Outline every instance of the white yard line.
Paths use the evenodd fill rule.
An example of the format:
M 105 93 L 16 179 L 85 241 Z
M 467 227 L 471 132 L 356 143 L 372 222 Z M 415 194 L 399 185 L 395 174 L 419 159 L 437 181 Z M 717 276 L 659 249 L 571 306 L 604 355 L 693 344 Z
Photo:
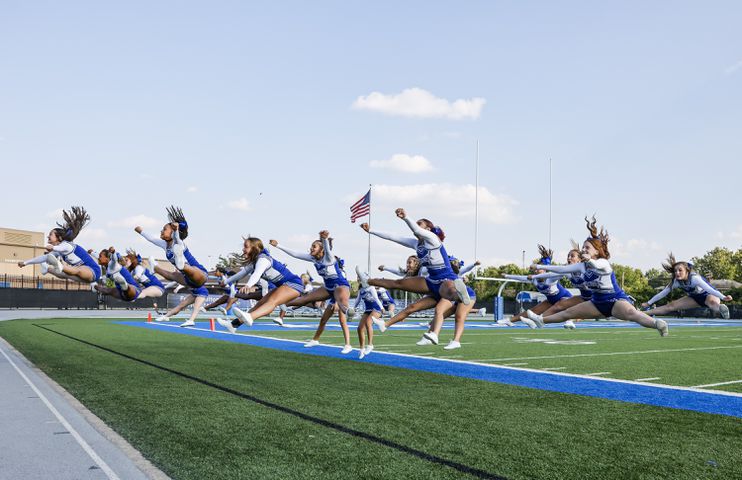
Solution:
M 742 380 L 734 380 L 736 381 L 732 381 L 701 385 L 690 387 L 693 388 L 702 388 L 719 386 L 735 384 L 742 383 Z
M 612 373 L 610 372 L 597 372 L 593 373 L 588 373 L 584 375 L 591 376 L 598 376 L 609 375 Z
M 537 356 L 525 357 L 513 357 L 499 358 L 482 360 L 480 361 L 493 362 L 505 361 L 526 360 L 548 359 L 569 358 L 590 357 L 601 356 L 631 355 L 642 354 L 665 353 L 695 351 L 701 351 L 725 349 L 733 349 L 742 348 L 742 345 L 736 345 L 732 346 L 702 347 L 675 349 L 665 349 L 634 351 L 612 352 L 595 353 L 575 354 Z
M 653 381 L 661 379 L 661 377 L 650 377 L 648 378 L 642 378 L 634 380 L 635 381 L 640 382 L 644 382 Z
M 555 371 L 564 370 L 568 367 L 547 367 L 549 368 L 544 368 L 541 370 L 550 371 Z
M 524 366 L 529 364 L 526 362 L 524 363 L 513 363 L 501 364 L 504 366 Z
M 51 403 L 48 399 L 37 387 L 20 369 L 12 359 L 11 359 L 0 346 L 0 352 L 21 377 L 31 388 L 63 426 L 73 437 L 81 447 L 101 469 L 110 480 L 119 480 L 119 477 L 82 437 L 67 420 Z

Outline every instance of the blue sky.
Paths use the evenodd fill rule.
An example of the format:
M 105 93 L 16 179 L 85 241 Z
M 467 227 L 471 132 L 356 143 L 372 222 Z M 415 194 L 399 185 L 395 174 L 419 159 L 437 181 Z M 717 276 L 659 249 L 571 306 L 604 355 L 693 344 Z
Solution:
M 403 2 L 129 2 L 114 5 L 97 2 L 3 2 L 0 10 L 0 159 L 10 175 L 3 184 L 4 198 L 20 208 L 4 208 L 0 225 L 47 231 L 60 207 L 85 204 L 95 220 L 79 241 L 87 247 L 132 246 L 150 251 L 131 230 L 136 222 L 154 231 L 163 224 L 165 205 L 181 204 L 191 223 L 190 250 L 205 263 L 240 247 L 241 236 L 249 233 L 303 250 L 323 227 L 336 238 L 336 251 L 351 265 L 366 262 L 366 236 L 349 221 L 348 207 L 374 183 L 373 222 L 377 229 L 406 233 L 392 211 L 402 205 L 415 217 L 429 217 L 446 229 L 448 251 L 468 261 L 474 259 L 474 164 L 476 140 L 480 142 L 480 215 L 477 257 L 487 264 L 535 258 L 537 244 L 548 242 L 548 164 L 553 161 L 552 247 L 563 258 L 571 238 L 584 239 L 583 215 L 596 213 L 612 234 L 614 261 L 646 269 L 659 264 L 669 250 L 686 259 L 719 245 L 742 247 L 742 222 L 738 213 L 742 150 L 742 6 L 737 2 Z M 375 240 L 372 264 L 402 265 L 407 250 Z M 298 272 L 307 264 L 290 261 Z

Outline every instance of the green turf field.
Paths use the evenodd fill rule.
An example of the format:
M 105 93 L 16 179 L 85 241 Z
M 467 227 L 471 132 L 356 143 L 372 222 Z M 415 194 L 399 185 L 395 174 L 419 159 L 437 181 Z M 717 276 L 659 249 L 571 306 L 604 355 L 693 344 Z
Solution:
M 625 403 L 274 350 L 115 324 L 108 320 L 49 320 L 0 322 L 0 334 L 169 475 L 179 479 L 230 478 L 509 478 L 688 478 L 742 478 L 742 421 L 738 418 Z M 583 374 L 598 373 L 621 379 L 658 378 L 657 383 L 688 386 L 742 380 L 742 329 L 732 327 L 674 328 L 669 338 L 660 338 L 654 331 L 633 329 L 471 331 L 464 335 L 462 349 L 444 353 L 441 347 L 415 347 L 420 332 L 391 331 L 376 336 L 374 344 L 381 350 L 466 359 Z M 312 332 L 287 330 L 248 333 L 305 340 Z M 111 350 L 107 351 L 39 328 L 35 324 Z M 329 331 L 322 340 L 340 345 L 340 332 Z M 741 392 L 739 383 L 712 388 Z M 577 341 L 581 344 L 546 343 L 542 340 Z

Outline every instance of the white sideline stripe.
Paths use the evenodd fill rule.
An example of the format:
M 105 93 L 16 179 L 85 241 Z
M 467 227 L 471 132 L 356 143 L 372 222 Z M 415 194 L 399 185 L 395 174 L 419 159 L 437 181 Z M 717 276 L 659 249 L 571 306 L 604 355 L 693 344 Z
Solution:
M 651 377 L 647 378 L 643 378 L 637 379 L 634 381 L 640 382 L 653 381 L 661 379 L 661 377 Z
M 0 346 L 0 351 L 16 371 L 31 388 L 58 420 L 62 425 L 75 439 L 82 448 L 101 469 L 110 480 L 121 480 L 107 464 L 80 435 L 66 419 L 51 403 L 47 398 L 25 374 L 20 369 L 10 357 L 6 353 Z
M 422 354 L 414 355 L 409 354 L 378 351 L 373 351 L 380 355 L 389 355 L 402 357 L 419 358 L 424 358 L 435 361 L 459 363 L 480 367 L 531 372 L 546 375 L 551 375 L 575 378 L 580 378 L 592 380 L 598 380 L 594 377 L 586 375 L 558 372 L 549 372 L 537 369 L 513 367 L 473 361 L 460 360 L 434 357 L 421 357 Z M 686 387 L 658 384 L 654 384 L 652 387 L 670 390 L 692 391 L 693 392 L 723 396 L 742 397 L 742 393 L 717 390 L 708 390 L 691 387 Z M 262 335 L 238 334 L 244 336 L 259 339 L 268 339 L 281 342 L 304 344 L 305 342 L 301 341 L 279 338 Z M 631 384 L 646 387 L 647 385 L 643 383 L 629 380 L 610 378 L 599 378 L 600 381 L 612 382 L 626 384 Z M 228 337 L 233 335 L 225 331 L 212 331 L 207 328 L 199 328 L 189 327 L 187 329 L 208 332 L 216 334 L 224 335 Z M 169 326 L 178 329 L 182 328 L 175 325 L 168 325 L 158 324 L 162 326 Z M 341 347 L 332 345 L 324 345 L 322 346 L 341 349 Z M 738 346 L 733 348 L 742 347 Z
M 544 368 L 541 370 L 550 371 L 555 371 L 564 370 L 568 367 L 547 367 L 549 368 Z
M 528 363 L 526 362 L 524 363 L 513 363 L 503 364 L 503 366 L 521 366 L 528 365 Z
M 584 375 L 591 376 L 596 376 L 609 375 L 612 373 L 610 372 L 597 372 L 593 373 L 589 373 Z
M 674 352 L 699 351 L 725 349 L 729 349 L 742 348 L 742 345 L 736 345 L 732 346 L 700 347 L 677 349 L 664 349 L 637 351 L 611 352 L 578 354 L 541 356 L 521 357 L 515 357 L 488 359 L 482 361 L 492 362 L 518 360 L 527 360 L 548 359 L 604 356 L 627 355 Z
M 702 385 L 700 385 L 692 387 L 693 388 L 702 388 L 718 386 L 742 383 L 742 380 L 736 380 L 734 381 L 722 382 L 718 383 Z

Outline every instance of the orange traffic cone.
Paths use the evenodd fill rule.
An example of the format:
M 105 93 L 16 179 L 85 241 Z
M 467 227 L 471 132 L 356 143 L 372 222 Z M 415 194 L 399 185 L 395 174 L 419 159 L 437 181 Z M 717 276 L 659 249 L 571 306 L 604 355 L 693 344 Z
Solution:
M 210 329 L 211 331 L 215 331 L 215 320 L 214 318 L 210 318 L 209 320 L 210 322 Z
M 148 312 L 147 323 L 151 323 L 152 321 L 152 316 L 151 312 Z

